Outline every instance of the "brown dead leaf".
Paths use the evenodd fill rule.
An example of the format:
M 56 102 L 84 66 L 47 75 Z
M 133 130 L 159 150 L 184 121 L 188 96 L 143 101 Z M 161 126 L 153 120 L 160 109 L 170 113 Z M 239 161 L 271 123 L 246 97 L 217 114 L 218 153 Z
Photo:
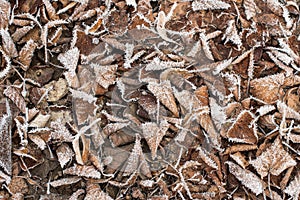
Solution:
M 68 162 L 72 160 L 72 158 L 74 155 L 73 151 L 72 150 L 68 145 L 64 143 L 65 144 L 60 145 L 57 149 L 56 152 L 61 168 L 65 168 L 64 167 Z
M 92 178 L 96 179 L 100 179 L 101 177 L 101 173 L 92 166 L 85 166 L 74 164 L 74 166 L 66 169 L 64 170 L 63 171 L 64 174 L 80 176 L 81 177 Z

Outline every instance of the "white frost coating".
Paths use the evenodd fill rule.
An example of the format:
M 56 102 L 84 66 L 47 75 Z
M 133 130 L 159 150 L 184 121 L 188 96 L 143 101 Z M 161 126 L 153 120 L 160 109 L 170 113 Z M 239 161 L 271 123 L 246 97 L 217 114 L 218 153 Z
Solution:
M 218 74 L 223 70 L 227 68 L 227 67 L 231 65 L 232 61 L 232 56 L 231 58 L 223 61 L 219 64 L 218 64 L 213 72 L 213 75 L 217 75 Z
M 69 70 L 69 72 L 71 72 L 75 73 L 75 72 L 77 65 L 79 57 L 79 53 L 80 53 L 78 48 L 76 47 L 74 48 L 73 48 L 64 53 L 59 54 L 58 56 L 58 60 L 63 64 L 65 68 Z
M 272 105 L 263 105 L 265 106 L 261 106 L 258 110 L 257 108 L 257 112 L 258 112 L 260 116 L 262 116 L 274 110 L 276 108 Z
M 300 193 L 300 186 L 299 188 L 300 182 L 300 173 L 298 173 L 296 177 L 295 177 L 293 181 L 292 180 L 288 186 L 284 191 L 286 193 L 290 195 L 293 199 L 293 200 L 297 200 Z
M 192 6 L 193 11 L 203 10 L 207 10 L 222 9 L 226 9 L 230 8 L 230 4 L 217 0 L 195 0 L 197 1 L 193 1 Z
M 224 124 L 222 123 L 225 123 L 227 117 L 226 116 L 226 112 L 225 114 L 224 108 L 218 105 L 215 99 L 210 97 L 209 100 L 210 107 L 211 111 L 211 115 L 215 125 L 216 125 L 217 129 L 220 130 L 222 125 Z
M 239 50 L 242 45 L 242 42 L 239 35 L 238 36 L 238 32 L 235 25 L 235 20 L 229 20 L 228 23 L 228 25 L 224 35 L 223 36 L 222 40 L 226 39 L 225 40 L 225 44 L 226 43 L 230 41 L 234 44 L 237 45 L 237 46 Z
M 70 92 L 72 93 L 72 97 L 82 99 L 85 101 L 89 102 L 90 103 L 96 102 L 97 98 L 96 98 L 92 95 L 85 93 L 86 92 L 76 90 L 69 88 Z

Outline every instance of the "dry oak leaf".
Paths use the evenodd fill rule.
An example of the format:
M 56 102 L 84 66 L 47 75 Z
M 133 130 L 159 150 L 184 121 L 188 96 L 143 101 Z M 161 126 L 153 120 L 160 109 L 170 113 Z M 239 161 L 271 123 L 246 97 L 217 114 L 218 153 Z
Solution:
M 170 126 L 168 122 L 164 120 L 160 124 L 158 128 L 158 125 L 156 123 L 152 122 L 147 122 L 143 124 L 142 125 L 143 136 L 144 136 L 150 149 L 152 157 L 152 159 L 155 159 L 157 155 L 157 149 L 162 139 L 166 134 L 167 131 L 169 127 Z
M 160 83 L 151 82 L 148 84 L 148 88 L 161 102 L 164 105 L 177 117 L 179 117 L 179 114 L 175 99 L 174 94 L 173 96 L 173 91 L 171 86 L 170 81 L 164 81 Z
M 285 81 L 285 77 L 283 73 L 279 73 L 281 74 L 277 74 L 261 78 L 255 79 L 253 79 L 250 83 L 251 89 L 250 91 L 253 96 L 263 101 L 268 104 L 272 104 L 276 102 L 279 98 L 280 96 L 280 86 L 283 85 L 284 81 Z
M 251 124 L 255 117 L 254 116 L 250 111 L 245 110 L 240 113 L 235 121 L 228 130 L 226 135 L 230 141 L 242 143 L 254 144 L 257 142 L 258 136 L 257 138 L 255 123 Z
M 295 160 L 291 157 L 287 151 L 285 151 L 281 143 L 279 138 L 276 138 L 273 144 L 264 152 L 258 157 L 254 160 L 252 160 L 249 162 L 257 171 L 261 176 L 262 177 L 264 177 L 268 175 L 268 173 L 277 176 L 281 173 L 286 169 L 297 164 Z
M 288 186 L 288 187 L 285 188 L 284 192 L 290 195 L 293 199 L 293 200 L 297 200 L 299 196 L 300 192 L 300 173 L 299 173 L 295 176 L 294 180 L 292 180 Z
M 261 194 L 264 190 L 264 182 L 256 175 L 250 171 L 242 168 L 236 164 L 230 161 L 228 161 L 225 163 L 229 165 L 229 172 L 235 176 L 242 184 L 248 188 L 257 195 Z
M 127 163 L 125 166 L 123 176 L 126 176 L 131 175 L 131 174 L 136 172 L 137 171 L 141 172 L 142 174 L 148 177 L 152 177 L 150 169 L 148 164 L 143 153 L 143 151 L 141 145 L 141 139 L 140 135 L 137 134 L 135 144 L 131 153 L 128 159 L 127 158 Z
M 89 178 L 100 179 L 101 177 L 101 173 L 93 166 L 85 166 L 74 164 L 74 166 L 66 169 L 64 170 L 63 171 L 64 174 L 73 175 Z

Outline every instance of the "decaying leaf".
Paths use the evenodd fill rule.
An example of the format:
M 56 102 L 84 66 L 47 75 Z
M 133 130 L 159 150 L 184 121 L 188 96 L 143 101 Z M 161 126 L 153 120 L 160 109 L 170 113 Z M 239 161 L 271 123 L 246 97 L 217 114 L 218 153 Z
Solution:
M 280 138 L 276 138 L 272 146 L 267 149 L 259 156 L 255 159 L 250 161 L 249 163 L 254 167 L 261 176 L 262 177 L 267 176 L 269 172 L 270 173 L 277 176 L 286 169 L 297 164 L 295 160 L 291 157 L 287 151 L 285 151 L 281 143 Z
M 109 195 L 104 192 L 103 192 L 99 186 L 100 185 L 94 184 L 89 184 L 87 187 L 87 193 L 84 199 L 85 200 L 92 200 L 96 199 L 107 200 L 112 200 L 114 199 L 109 196 Z
M 261 194 L 264 190 L 265 186 L 263 181 L 253 173 L 250 171 L 242 168 L 236 164 L 232 163 L 234 162 L 227 161 L 226 164 L 228 164 L 230 173 L 232 173 L 242 184 L 248 188 L 257 195 Z

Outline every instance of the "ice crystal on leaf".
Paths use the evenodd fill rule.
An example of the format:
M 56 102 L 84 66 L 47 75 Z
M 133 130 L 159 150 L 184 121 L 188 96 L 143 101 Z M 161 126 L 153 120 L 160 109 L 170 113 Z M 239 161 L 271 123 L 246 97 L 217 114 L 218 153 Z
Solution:
M 300 192 L 300 173 L 299 173 L 295 176 L 294 180 L 292 180 L 288 186 L 288 187 L 285 188 L 284 192 L 290 195 L 293 199 L 293 200 L 297 200 L 299 196 Z
M 10 130 L 11 116 L 7 114 L 4 115 L 0 117 L 0 142 L 1 146 L 0 151 L 0 165 L 4 170 L 6 173 L 11 174 L 11 169 L 12 165 L 11 160 L 11 134 Z

